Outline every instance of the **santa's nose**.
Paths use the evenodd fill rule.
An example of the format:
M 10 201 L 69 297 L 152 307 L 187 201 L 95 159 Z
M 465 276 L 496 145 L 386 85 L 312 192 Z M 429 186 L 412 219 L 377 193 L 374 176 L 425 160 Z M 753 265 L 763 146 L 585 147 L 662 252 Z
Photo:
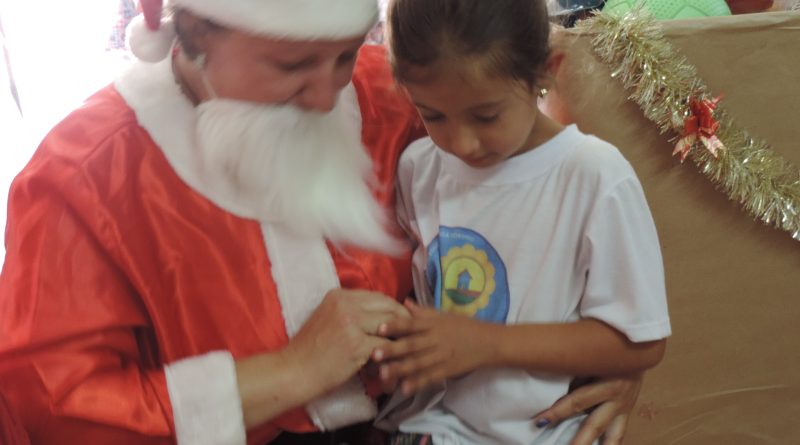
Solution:
M 332 111 L 336 104 L 340 92 L 343 87 L 338 80 L 333 70 L 321 70 L 310 78 L 298 95 L 296 96 L 294 101 L 295 105 L 307 111 L 328 112 Z
M 332 88 L 325 88 L 315 87 L 317 88 L 305 90 L 297 100 L 295 104 L 306 111 L 328 112 L 332 111 L 335 106 L 339 91 Z

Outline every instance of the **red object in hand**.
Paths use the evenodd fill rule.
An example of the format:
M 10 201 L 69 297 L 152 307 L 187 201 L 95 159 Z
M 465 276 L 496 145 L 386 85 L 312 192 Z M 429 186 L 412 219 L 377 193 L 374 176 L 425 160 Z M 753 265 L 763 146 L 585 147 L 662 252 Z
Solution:
M 730 9 L 733 14 L 741 14 L 761 12 L 773 7 L 773 0 L 726 0 L 727 3 Z

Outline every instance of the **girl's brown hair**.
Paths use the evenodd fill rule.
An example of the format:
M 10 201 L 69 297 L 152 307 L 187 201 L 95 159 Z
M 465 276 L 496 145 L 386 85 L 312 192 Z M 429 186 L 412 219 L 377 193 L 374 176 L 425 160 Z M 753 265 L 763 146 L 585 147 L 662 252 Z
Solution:
M 509 76 L 533 86 L 543 73 L 549 54 L 549 39 L 550 25 L 544 0 L 391 0 L 388 11 L 388 32 L 391 57 L 394 73 L 400 83 L 425 81 L 412 76 L 412 68 L 427 67 L 440 63 L 465 61 L 476 62 L 492 74 Z

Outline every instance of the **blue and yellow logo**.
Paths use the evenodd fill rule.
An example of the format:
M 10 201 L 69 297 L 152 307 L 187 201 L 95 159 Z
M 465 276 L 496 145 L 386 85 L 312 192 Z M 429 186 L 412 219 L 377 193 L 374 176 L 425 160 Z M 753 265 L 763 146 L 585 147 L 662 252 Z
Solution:
M 427 271 L 427 281 L 435 297 L 435 307 L 442 311 L 466 315 L 479 320 L 505 323 L 508 313 L 510 300 L 505 266 L 496 251 L 486 239 L 476 232 L 463 228 L 454 228 L 442 226 L 438 235 L 428 247 L 429 261 Z

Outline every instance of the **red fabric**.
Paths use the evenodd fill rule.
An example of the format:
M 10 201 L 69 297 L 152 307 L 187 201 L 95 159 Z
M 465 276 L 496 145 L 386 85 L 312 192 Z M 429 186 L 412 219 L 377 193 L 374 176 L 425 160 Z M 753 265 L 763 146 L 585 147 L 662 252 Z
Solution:
M 13 409 L 6 401 L 2 394 L 0 394 L 0 444 L 7 445 L 31 445 L 27 434 L 21 422 Z
M 7 256 L 0 280 L 0 388 L 21 419 L 34 444 L 174 444 L 172 416 L 162 365 L 183 358 L 225 348 L 238 358 L 283 347 L 288 342 L 259 224 L 224 212 L 182 183 L 115 89 L 108 87 L 89 99 L 87 104 L 60 124 L 50 133 L 11 188 L 6 236 Z M 363 49 L 354 79 L 364 115 L 364 142 L 375 157 L 382 188 L 379 199 L 388 206 L 394 205 L 391 186 L 399 153 L 423 128 L 408 101 L 393 88 L 383 49 L 371 47 Z M 375 289 L 399 298 L 411 290 L 409 258 L 394 259 L 361 251 L 333 252 L 343 287 Z M 313 428 L 306 414 L 298 409 L 249 434 L 250 444 L 271 440 L 280 430 L 307 431 Z

